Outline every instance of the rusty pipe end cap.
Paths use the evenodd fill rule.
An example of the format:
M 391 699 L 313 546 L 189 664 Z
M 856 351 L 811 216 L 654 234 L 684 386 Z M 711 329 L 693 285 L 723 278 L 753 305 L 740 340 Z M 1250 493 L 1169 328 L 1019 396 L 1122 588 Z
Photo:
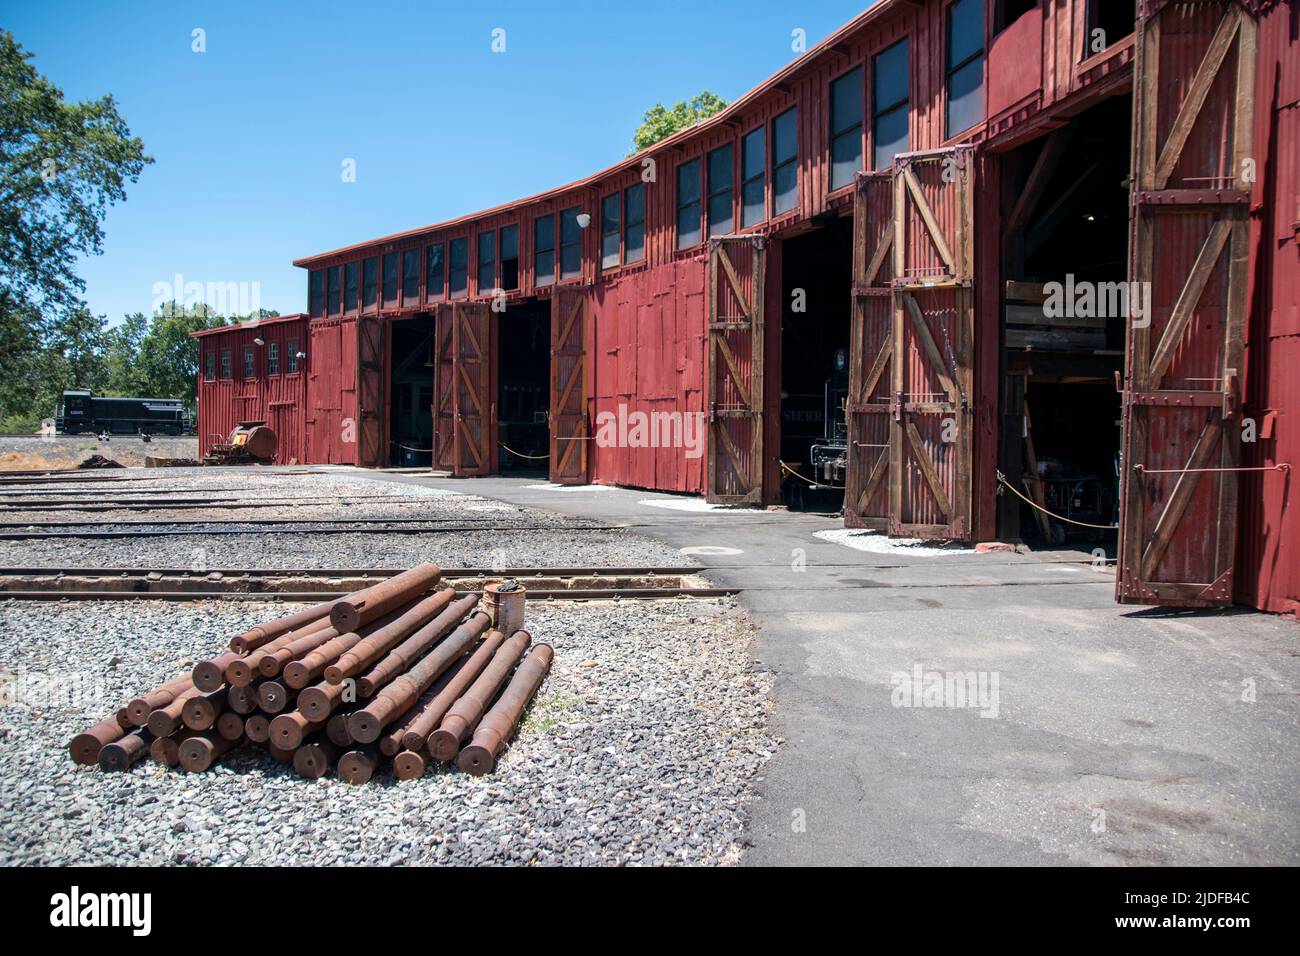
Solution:
M 336 664 L 332 664 L 326 668 L 323 675 L 326 681 L 332 685 L 338 685 L 342 683 L 346 676 L 343 670 Z
M 194 686 L 205 692 L 210 692 L 217 689 L 225 682 L 224 674 L 214 661 L 201 661 L 194 666 L 191 674 Z
M 369 781 L 373 773 L 373 764 L 363 752 L 354 751 L 343 755 L 339 760 L 338 769 L 339 777 L 349 784 L 359 785 Z
M 383 726 L 377 716 L 365 710 L 358 710 L 347 718 L 347 728 L 354 741 L 361 743 L 371 743 L 378 739 Z
M 228 681 L 236 686 L 247 686 L 253 680 L 253 671 L 246 659 L 239 659 L 230 663 L 227 667 L 225 674 Z
M 493 756 L 487 748 L 471 744 L 460 751 L 457 763 L 461 770 L 475 776 L 480 776 L 491 772 L 494 768 L 495 761 Z
M 413 751 L 404 751 L 397 754 L 393 759 L 394 773 L 398 780 L 410 780 L 419 778 L 425 772 L 426 762 L 420 754 Z
M 454 760 L 459 750 L 459 738 L 449 730 L 440 728 L 429 735 L 427 749 L 432 757 L 437 760 L 448 761 Z

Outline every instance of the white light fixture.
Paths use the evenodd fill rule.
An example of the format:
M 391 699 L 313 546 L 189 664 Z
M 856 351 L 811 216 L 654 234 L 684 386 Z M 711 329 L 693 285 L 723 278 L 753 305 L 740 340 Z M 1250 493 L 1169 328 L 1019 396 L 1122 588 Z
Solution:
M 260 337 L 255 337 L 253 341 L 258 346 L 265 346 L 265 341 Z
M 306 359 L 306 353 L 301 351 L 295 352 L 295 357 L 299 359 Z
M 575 218 L 580 229 L 587 229 L 591 222 L 591 215 L 584 212 L 578 214 Z

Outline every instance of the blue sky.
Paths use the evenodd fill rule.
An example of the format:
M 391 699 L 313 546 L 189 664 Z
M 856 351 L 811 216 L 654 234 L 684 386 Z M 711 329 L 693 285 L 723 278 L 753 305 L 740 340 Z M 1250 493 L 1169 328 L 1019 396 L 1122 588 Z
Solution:
M 106 220 L 104 254 L 81 263 L 89 306 L 115 323 L 126 313 L 151 309 L 154 285 L 181 273 L 187 281 L 260 283 L 261 305 L 287 314 L 305 307 L 306 276 L 290 262 L 297 257 L 446 219 L 584 177 L 626 155 L 639 118 L 655 101 L 675 102 L 707 88 L 730 101 L 794 58 L 790 31 L 803 28 L 811 46 L 870 5 L 870 0 L 621 3 L 616 0 L 555 2 L 219 3 L 0 1 L 0 21 L 35 58 L 34 65 L 75 100 L 113 93 L 128 124 L 155 160 Z M 506 53 L 491 52 L 493 29 L 505 29 Z M 206 31 L 206 53 L 191 51 L 194 28 Z M 356 183 L 342 182 L 342 163 L 356 161 Z

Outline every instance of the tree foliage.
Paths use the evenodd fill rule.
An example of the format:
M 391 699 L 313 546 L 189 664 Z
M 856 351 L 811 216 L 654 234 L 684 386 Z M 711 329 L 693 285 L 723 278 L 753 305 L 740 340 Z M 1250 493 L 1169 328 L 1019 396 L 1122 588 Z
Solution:
M 706 90 L 687 101 L 679 101 L 671 107 L 665 107 L 662 102 L 656 104 L 645 113 L 643 120 L 634 133 L 634 153 L 645 149 L 669 136 L 719 112 L 728 106 L 728 102 Z

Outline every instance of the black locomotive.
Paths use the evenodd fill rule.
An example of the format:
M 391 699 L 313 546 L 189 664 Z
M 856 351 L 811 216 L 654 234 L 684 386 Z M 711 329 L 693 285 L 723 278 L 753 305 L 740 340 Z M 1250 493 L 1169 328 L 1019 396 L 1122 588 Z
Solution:
M 64 434 L 97 433 L 126 434 L 165 434 L 178 435 L 193 431 L 193 425 L 180 399 L 120 397 L 97 396 L 87 390 L 71 390 L 62 392 L 62 398 L 56 410 L 55 423 L 56 431 Z

